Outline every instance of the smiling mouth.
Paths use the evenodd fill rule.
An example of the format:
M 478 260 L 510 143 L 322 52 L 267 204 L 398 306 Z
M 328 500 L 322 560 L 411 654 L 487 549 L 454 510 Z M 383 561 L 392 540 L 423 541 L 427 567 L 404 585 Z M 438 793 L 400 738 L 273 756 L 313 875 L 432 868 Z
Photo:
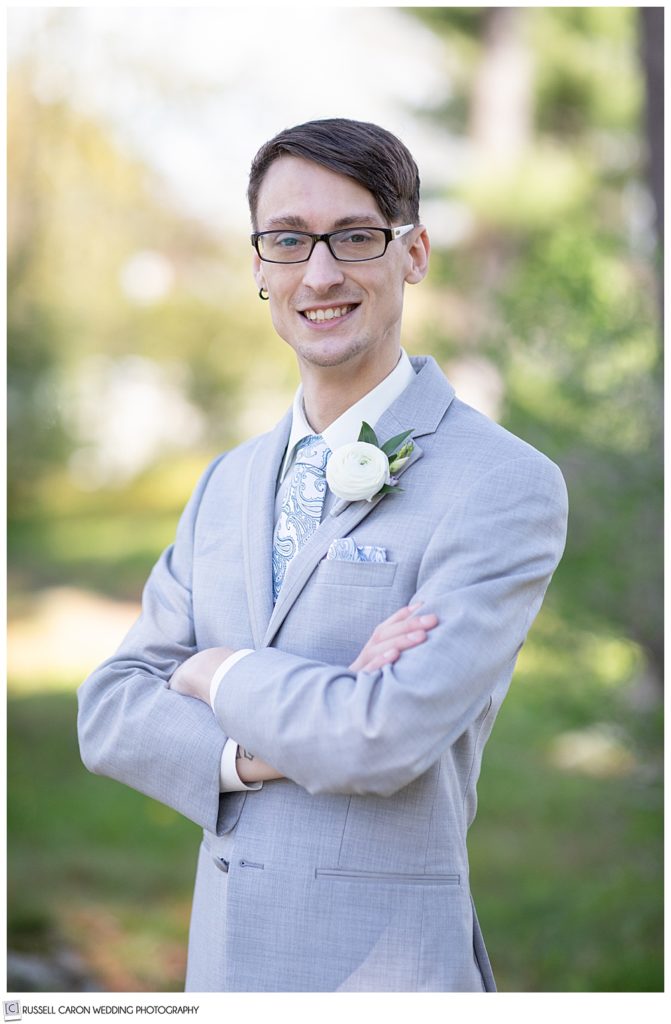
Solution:
M 324 308 L 307 309 L 300 311 L 301 316 L 313 322 L 321 322 L 339 319 L 345 316 L 350 312 L 355 309 L 357 304 L 350 304 Z

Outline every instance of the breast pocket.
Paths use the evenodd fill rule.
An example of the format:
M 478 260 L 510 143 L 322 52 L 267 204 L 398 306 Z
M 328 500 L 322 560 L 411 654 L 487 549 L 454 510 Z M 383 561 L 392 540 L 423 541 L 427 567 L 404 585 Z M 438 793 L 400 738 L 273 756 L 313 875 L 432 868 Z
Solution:
M 397 563 L 393 562 L 359 562 L 331 559 L 321 561 L 318 566 L 315 577 L 315 583 L 319 585 L 339 587 L 391 587 L 396 573 Z
M 299 622 L 304 631 L 301 637 L 304 654 L 335 664 L 349 664 L 357 655 L 370 636 L 375 627 L 405 603 L 397 592 L 397 563 L 352 562 L 333 560 L 323 560 L 318 565 L 305 591 L 304 602 L 297 602 L 296 611 L 300 613 Z M 314 633 L 314 650 L 310 650 L 312 637 L 305 636 L 305 621 L 318 622 L 319 628 Z M 296 628 L 296 621 L 292 618 L 291 628 Z

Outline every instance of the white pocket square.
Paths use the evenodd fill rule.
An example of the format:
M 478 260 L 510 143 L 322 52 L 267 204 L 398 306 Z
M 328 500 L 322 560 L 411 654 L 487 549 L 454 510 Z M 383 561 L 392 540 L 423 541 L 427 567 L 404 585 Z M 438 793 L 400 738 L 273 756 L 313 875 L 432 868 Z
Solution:
M 387 555 L 385 547 L 372 545 L 358 546 L 353 537 L 334 540 L 329 547 L 326 558 L 328 560 L 335 560 L 365 562 L 387 562 Z

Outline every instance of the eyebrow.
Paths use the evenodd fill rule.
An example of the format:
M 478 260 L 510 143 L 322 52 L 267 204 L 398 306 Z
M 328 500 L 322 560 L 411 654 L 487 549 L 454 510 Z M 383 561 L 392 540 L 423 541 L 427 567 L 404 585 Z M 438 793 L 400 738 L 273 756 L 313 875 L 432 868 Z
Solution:
M 350 226 L 381 226 L 379 215 L 369 211 L 341 217 L 332 223 L 333 230 Z M 281 215 L 267 219 L 265 231 L 281 228 L 292 228 L 296 230 L 309 231 L 309 227 L 307 223 L 302 217 L 293 215 Z

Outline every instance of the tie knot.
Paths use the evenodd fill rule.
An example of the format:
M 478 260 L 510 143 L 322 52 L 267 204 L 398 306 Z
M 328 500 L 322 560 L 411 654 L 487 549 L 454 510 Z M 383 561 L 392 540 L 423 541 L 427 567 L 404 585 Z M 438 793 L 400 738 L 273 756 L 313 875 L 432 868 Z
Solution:
M 325 469 L 326 464 L 330 456 L 331 452 L 321 435 L 309 435 L 301 440 L 297 446 L 295 463 L 312 466 L 321 470 Z

